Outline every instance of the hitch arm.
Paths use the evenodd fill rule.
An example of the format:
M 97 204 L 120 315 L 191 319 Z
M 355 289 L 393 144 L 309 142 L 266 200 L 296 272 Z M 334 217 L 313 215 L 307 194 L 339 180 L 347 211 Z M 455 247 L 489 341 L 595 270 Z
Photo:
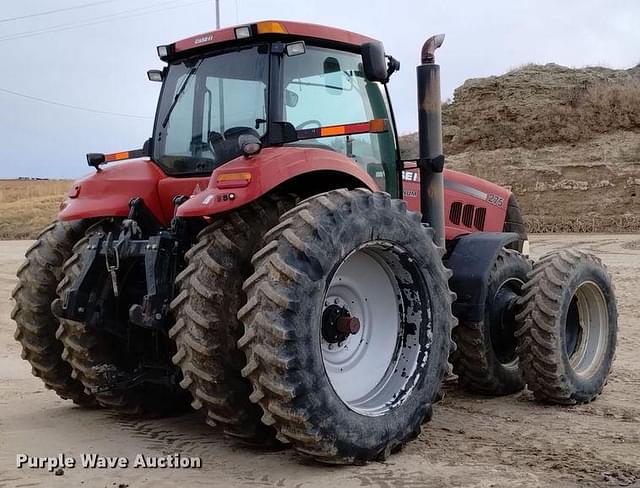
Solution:
M 158 329 L 164 329 L 165 319 L 169 309 L 169 303 L 173 295 L 174 281 L 177 267 L 178 253 L 176 242 L 168 233 L 162 231 L 159 235 L 151 237 L 145 247 L 144 254 L 147 289 L 142 305 L 136 304 L 132 305 L 129 311 L 129 318 L 132 323 L 145 328 Z

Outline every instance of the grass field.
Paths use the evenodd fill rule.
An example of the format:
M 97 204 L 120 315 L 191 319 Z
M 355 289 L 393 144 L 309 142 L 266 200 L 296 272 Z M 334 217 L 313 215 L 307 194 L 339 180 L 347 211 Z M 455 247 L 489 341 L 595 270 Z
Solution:
M 33 238 L 49 223 L 55 218 L 60 203 L 71 182 L 64 180 L 0 180 L 0 239 L 18 239 Z

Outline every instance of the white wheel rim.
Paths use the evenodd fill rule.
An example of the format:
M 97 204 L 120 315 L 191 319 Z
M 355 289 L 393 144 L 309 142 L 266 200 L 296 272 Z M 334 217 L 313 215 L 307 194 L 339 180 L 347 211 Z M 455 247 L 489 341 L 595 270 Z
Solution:
M 334 390 L 343 403 L 358 413 L 371 416 L 381 415 L 392 409 L 394 402 L 398 403 L 410 379 L 415 382 L 414 372 L 420 355 L 419 334 L 405 335 L 402 317 L 403 303 L 401 291 L 390 267 L 386 262 L 393 253 L 387 249 L 371 246 L 355 251 L 346 258 L 335 271 L 326 293 L 323 305 L 323 312 L 329 307 L 339 307 L 348 311 L 349 315 L 360 320 L 360 330 L 354 334 L 348 334 L 342 341 L 330 343 L 321 335 L 321 348 L 325 371 Z
M 608 348 L 609 332 L 609 319 L 606 300 L 599 286 L 590 280 L 581 283 L 574 296 L 576 303 L 578 315 L 578 338 L 573 351 L 568 351 L 570 364 L 577 374 L 584 377 L 590 377 L 599 369 Z

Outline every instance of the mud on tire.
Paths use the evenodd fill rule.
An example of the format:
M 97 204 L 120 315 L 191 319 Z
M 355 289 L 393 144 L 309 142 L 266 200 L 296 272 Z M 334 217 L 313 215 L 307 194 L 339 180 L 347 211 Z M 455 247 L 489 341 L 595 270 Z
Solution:
M 54 222 L 40 233 L 36 241 L 26 252 L 26 259 L 17 271 L 18 283 L 11 295 L 16 303 L 11 315 L 12 319 L 16 321 L 17 328 L 14 336 L 22 345 L 22 357 L 32 365 L 32 373 L 43 381 L 46 387 L 55 391 L 58 396 L 83 406 L 93 406 L 95 402 L 91 395 L 85 394 L 83 385 L 72 377 L 71 367 L 62 358 L 63 345 L 55 336 L 59 323 L 51 311 L 51 303 L 57 298 L 56 291 L 57 286 L 62 277 L 63 264 L 71 254 L 74 243 L 81 238 L 87 225 L 86 221 Z
M 245 355 L 237 348 L 237 341 L 244 331 L 236 315 L 245 300 L 242 283 L 252 273 L 251 256 L 261 247 L 265 232 L 276 224 L 280 215 L 293 206 L 296 197 L 267 196 L 246 206 L 216 218 L 215 222 L 200 232 L 197 244 L 185 254 L 189 264 L 176 280 L 177 294 L 171 305 L 177 322 L 169 332 L 178 347 L 173 362 L 181 368 L 184 377 L 181 386 L 189 391 L 194 399 L 192 407 L 203 410 L 209 425 L 220 428 L 227 434 L 255 444 L 276 444 L 274 429 L 261 423 L 261 408 L 249 401 L 251 385 L 240 373 L 246 362 Z
M 489 276 L 488 290 L 483 322 L 461 322 L 454 330 L 453 336 L 458 349 L 452 354 L 454 373 L 458 375 L 460 385 L 467 391 L 488 395 L 506 395 L 522 390 L 525 384 L 518 365 L 517 346 L 515 335 L 516 329 L 515 311 L 502 308 L 516 305 L 511 301 L 517 299 L 522 293 L 522 287 L 527 281 L 527 275 L 531 270 L 531 262 L 516 250 L 504 249 L 497 256 Z
M 83 385 L 86 392 L 94 396 L 99 405 L 125 414 L 134 415 L 148 414 L 153 415 L 167 415 L 185 411 L 188 407 L 186 396 L 181 390 L 162 385 L 144 383 L 126 388 L 105 389 L 109 382 L 122 373 L 129 373 L 128 369 L 131 361 L 126 346 L 121 338 L 102 330 L 87 326 L 83 323 L 62 318 L 56 336 L 64 346 L 62 357 L 71 365 L 73 377 Z M 88 229 L 85 236 L 74 246 L 72 255 L 65 263 L 63 269 L 64 277 L 58 287 L 57 293 L 62 301 L 67 291 L 81 272 L 82 256 L 86 249 L 90 238 L 94 233 L 106 233 L 112 229 L 112 224 L 100 223 Z M 149 345 L 155 344 L 149 340 Z M 106 277 L 105 282 L 110 283 Z M 54 310 L 58 307 L 54 304 Z
M 568 249 L 549 254 L 536 262 L 524 290 L 525 294 L 520 303 L 524 310 L 518 315 L 520 327 L 517 333 L 519 344 L 518 351 L 522 368 L 528 387 L 539 400 L 552 403 L 568 404 L 585 403 L 593 400 L 600 394 L 607 381 L 614 357 L 617 337 L 617 309 L 611 277 L 600 259 L 584 251 Z
M 338 190 L 310 198 L 284 215 L 279 224 L 265 236 L 266 245 L 253 258 L 255 272 L 244 284 L 248 302 L 238 313 L 246 332 L 238 343 L 248 359 L 243 373 L 253 384 L 251 399 L 263 408 L 263 423 L 275 427 L 281 441 L 290 443 L 302 454 L 327 463 L 358 463 L 385 458 L 419 434 L 422 423 L 430 419 L 432 404 L 448 366 L 447 359 L 451 345 L 450 331 L 455 321 L 451 312 L 452 295 L 447 284 L 450 274 L 442 264 L 442 250 L 434 246 L 432 230 L 421 224 L 419 215 L 407 211 L 405 203 L 380 192 Z M 340 373 L 326 361 L 326 311 L 335 304 L 355 310 L 345 299 L 338 300 L 340 283 L 333 282 L 343 276 L 345 287 L 350 276 L 358 276 L 341 269 L 352 260 L 357 272 L 358 260 L 363 264 L 364 279 L 378 265 L 397 286 L 397 293 L 383 298 L 397 301 L 399 307 L 389 310 L 398 331 L 390 349 L 398 354 L 382 372 L 381 381 L 359 400 L 351 400 L 339 383 Z M 368 344 L 373 335 L 365 335 L 372 319 L 364 310 L 362 318 L 361 339 L 354 332 L 355 344 Z M 361 308 L 367 297 L 361 296 L 358 302 Z

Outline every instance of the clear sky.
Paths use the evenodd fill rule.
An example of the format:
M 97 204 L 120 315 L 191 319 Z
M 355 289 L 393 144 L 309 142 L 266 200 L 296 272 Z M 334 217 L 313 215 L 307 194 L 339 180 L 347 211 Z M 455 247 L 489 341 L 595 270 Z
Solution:
M 2 2 L 0 20 L 0 178 L 24 176 L 73 177 L 89 172 L 83 155 L 88 152 L 109 152 L 138 148 L 150 134 L 159 85 L 146 81 L 146 69 L 162 67 L 154 47 L 215 28 L 214 0 L 23 0 Z M 401 134 L 416 130 L 415 68 L 423 41 L 430 35 L 443 32 L 448 36 L 437 60 L 442 66 L 443 98 L 448 98 L 465 79 L 502 73 L 521 64 L 553 62 L 570 66 L 603 65 L 615 68 L 628 68 L 640 63 L 640 1 L 634 0 L 422 0 L 418 1 L 390 0 L 221 0 L 223 26 L 263 19 L 288 19 L 331 25 L 355 31 L 383 40 L 387 52 L 402 61 L 401 71 L 393 76 L 390 87 Z M 84 111 L 9 94 L 6 90 L 31 97 L 93 110 Z M 116 112 L 129 117 L 95 112 Z M 41 15 L 36 14 L 61 9 L 65 10 Z

